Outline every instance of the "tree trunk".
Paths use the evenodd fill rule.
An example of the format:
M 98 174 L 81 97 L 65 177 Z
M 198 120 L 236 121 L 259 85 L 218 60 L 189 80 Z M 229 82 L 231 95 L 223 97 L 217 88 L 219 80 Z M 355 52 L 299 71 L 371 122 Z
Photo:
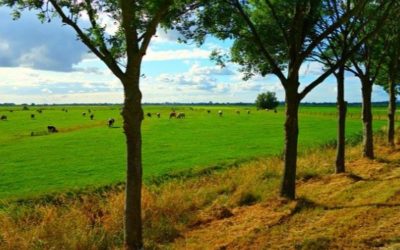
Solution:
M 364 157 L 371 159 L 375 158 L 374 157 L 373 146 L 373 140 L 372 117 L 372 106 L 371 102 L 372 88 L 372 84 L 370 80 L 368 79 L 362 79 L 362 111 L 363 133 L 363 157 Z
M 335 74 L 337 81 L 337 98 L 338 120 L 337 141 L 336 164 L 336 173 L 341 173 L 345 172 L 345 125 L 347 108 L 347 104 L 344 99 L 344 75 L 345 71 L 343 65 L 339 70 L 337 74 Z
M 128 77 L 123 81 L 125 95 L 123 111 L 124 126 L 124 132 L 126 136 L 127 150 L 127 164 L 126 191 L 124 216 L 124 237 L 126 249 L 131 250 L 143 249 L 142 229 L 141 206 L 142 171 L 142 158 L 141 148 L 142 144 L 141 137 L 141 125 L 143 118 L 143 111 L 141 105 L 141 93 L 139 87 L 140 68 L 137 68 L 134 76 Z
M 388 142 L 390 146 L 394 147 L 395 145 L 394 139 L 395 129 L 395 122 L 396 104 L 396 100 L 395 85 L 394 80 L 390 79 L 388 84 L 389 94 L 388 114 Z
M 281 188 L 281 196 L 290 199 L 295 199 L 295 185 L 296 179 L 297 157 L 298 135 L 299 131 L 298 126 L 298 118 L 299 98 L 297 92 L 297 88 L 287 88 L 286 91 L 286 109 L 285 132 L 284 165 L 284 170 L 282 183 Z

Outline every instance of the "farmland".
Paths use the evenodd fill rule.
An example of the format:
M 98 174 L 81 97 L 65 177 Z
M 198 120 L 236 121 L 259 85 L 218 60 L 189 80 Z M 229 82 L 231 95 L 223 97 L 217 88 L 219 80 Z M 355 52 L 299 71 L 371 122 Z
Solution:
M 12 199 L 29 198 L 50 193 L 72 191 L 90 187 L 98 187 L 123 182 L 125 174 L 125 146 L 119 106 L 73 106 L 69 107 L 48 106 L 44 107 L 32 107 L 23 111 L 21 107 L 0 107 L 0 115 L 7 115 L 7 121 L 0 121 L 0 199 Z M 145 183 L 166 174 L 215 166 L 225 166 L 240 161 L 261 157 L 280 154 L 283 147 L 283 131 L 284 113 L 282 109 L 278 109 L 278 113 L 263 111 L 256 111 L 254 107 L 214 106 L 193 106 L 193 110 L 188 106 L 178 106 L 177 111 L 186 113 L 186 119 L 167 119 L 172 106 L 144 106 L 144 112 L 153 114 L 152 118 L 145 117 L 142 128 L 143 138 L 143 161 Z M 302 107 L 300 111 L 300 130 L 299 145 L 300 151 L 326 143 L 335 139 L 336 133 L 336 111 L 333 107 Z M 359 107 L 350 107 L 346 133 L 351 137 L 360 133 L 361 127 Z M 374 109 L 375 119 L 374 128 L 378 129 L 385 125 L 385 116 L 386 108 L 378 107 Z M 48 125 L 55 125 L 60 133 L 49 134 L 45 132 Z M 113 128 L 107 128 L 107 120 L 111 117 L 117 118 Z M 92 121 L 87 113 L 84 117 L 81 112 L 88 113 L 89 108 L 95 115 Z M 217 115 L 217 110 L 224 110 L 223 118 Z M 161 119 L 155 116 L 156 112 L 161 112 Z M 43 109 L 41 115 L 35 110 Z M 240 115 L 236 114 L 235 110 L 241 110 Z M 35 114 L 35 119 L 30 118 L 30 114 Z M 245 109 L 250 109 L 251 113 L 247 114 Z M 62 112 L 63 107 L 69 112 Z M 211 109 L 210 115 L 205 111 Z M 32 132 L 38 136 L 30 136 Z

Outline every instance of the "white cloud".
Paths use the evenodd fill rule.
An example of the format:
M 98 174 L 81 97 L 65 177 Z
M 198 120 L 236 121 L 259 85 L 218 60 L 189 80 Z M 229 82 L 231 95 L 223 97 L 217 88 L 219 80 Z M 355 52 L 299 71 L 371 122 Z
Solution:
M 146 55 L 144 56 L 144 60 L 147 61 L 158 61 L 175 60 L 196 59 L 208 59 L 211 52 L 207 50 L 197 48 L 193 49 L 186 49 L 170 50 L 156 51 L 150 48 L 149 48 Z
M 105 70 L 103 75 L 87 74 L 80 72 L 55 72 L 36 70 L 24 68 L 0 68 L 0 75 L 6 76 L 0 80 L 0 102 L 32 103 L 63 103 L 84 102 L 88 103 L 99 102 L 123 102 L 123 91 L 120 81 L 109 72 Z M 203 67 L 195 64 L 185 72 L 174 74 L 165 74 L 158 76 L 151 76 L 141 79 L 141 87 L 144 102 L 206 102 L 210 101 L 217 102 L 253 102 L 259 92 L 272 91 L 276 93 L 279 100 L 284 100 L 284 91 L 279 81 L 275 78 L 270 76 L 247 81 L 236 79 L 238 75 L 222 75 L 213 67 L 207 66 Z M 335 80 L 331 77 L 327 82 L 322 84 L 312 91 L 305 101 L 323 101 L 334 102 L 336 98 L 335 87 Z M 349 102 L 360 101 L 360 84 L 354 79 L 346 84 L 346 97 Z M 373 99 L 377 101 L 385 100 L 387 96 L 380 87 L 374 87 Z M 215 72 L 215 75 L 208 73 Z
M 180 37 L 181 39 L 182 37 L 178 30 L 166 30 L 162 28 L 158 28 L 156 34 L 153 38 L 154 43 L 158 43 L 172 42 L 176 43 Z
M 8 42 L 6 41 L 4 41 L 0 40 L 0 50 L 2 54 L 7 52 L 8 49 L 9 51 L 10 46 Z
M 54 92 L 52 91 L 51 90 L 47 88 L 43 88 L 42 90 L 41 88 L 41 92 L 49 94 L 52 94 Z
M 70 103 L 121 103 L 123 100 L 123 96 L 122 92 L 95 92 L 89 93 L 85 92 L 81 93 L 75 93 L 62 94 L 30 95 L 21 95 L 17 94 L 13 95 L 6 95 L 0 94 L 0 98 L 2 102 L 21 103 L 47 103 L 51 104 Z
M 301 77 L 305 77 L 316 76 L 316 77 L 320 76 L 324 72 L 322 63 L 316 62 L 306 62 L 302 64 L 302 65 L 299 72 Z
M 1 54 L 0 61 L 0 67 L 17 67 L 22 66 L 40 69 L 58 71 L 72 71 L 72 64 L 77 64 L 88 53 L 88 49 L 79 41 L 77 41 L 75 32 L 71 28 L 62 26 L 60 20 L 56 18 L 50 23 L 41 24 L 34 12 L 23 11 L 21 19 L 13 21 L 10 15 L 11 11 L 7 8 L 0 8 L 0 50 Z
M 193 64 L 188 73 L 194 75 L 232 75 L 234 74 L 231 70 L 226 67 L 222 68 L 218 66 L 205 67 L 199 66 L 201 65 L 196 63 L 194 64 Z
M 34 65 L 49 65 L 53 63 L 51 59 L 47 56 L 49 55 L 47 47 L 43 45 L 42 45 L 35 47 L 31 48 L 28 50 L 17 59 L 17 65 L 24 67 L 30 67 L 32 68 L 36 66 Z

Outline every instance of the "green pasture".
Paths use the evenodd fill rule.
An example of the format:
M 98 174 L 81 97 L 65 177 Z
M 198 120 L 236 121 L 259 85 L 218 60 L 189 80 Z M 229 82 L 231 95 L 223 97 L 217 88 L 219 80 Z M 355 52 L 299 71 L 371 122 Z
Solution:
M 68 191 L 111 184 L 123 181 L 125 174 L 125 143 L 119 106 L 75 106 L 71 107 L 47 106 L 45 107 L 32 107 L 23 111 L 21 107 L 0 107 L 0 115 L 7 115 L 7 121 L 0 121 L 0 199 L 10 199 L 29 198 L 50 193 Z M 201 168 L 230 163 L 240 160 L 277 154 L 281 153 L 283 148 L 283 132 L 284 112 L 282 108 L 277 113 L 257 110 L 253 107 L 214 106 L 210 107 L 193 106 L 193 110 L 188 106 L 176 106 L 177 112 L 185 112 L 186 119 L 168 119 L 172 106 L 144 106 L 145 114 L 149 112 L 153 114 L 152 118 L 145 117 L 143 124 L 143 160 L 145 181 L 158 176 L 191 168 Z M 333 107 L 302 107 L 300 113 L 300 137 L 299 146 L 300 150 L 316 146 L 336 138 L 336 111 Z M 352 135 L 361 132 L 360 108 L 353 107 L 348 110 L 351 115 L 347 122 L 347 135 Z M 386 108 L 373 109 L 377 119 L 374 123 L 375 130 L 385 125 L 385 116 Z M 46 134 L 48 124 L 56 126 L 60 132 L 55 134 Z M 117 120 L 113 128 L 108 128 L 107 121 L 111 116 Z M 82 112 L 88 113 L 89 107 L 95 115 L 94 120 L 90 120 L 89 115 L 82 116 Z M 218 109 L 224 112 L 223 118 L 217 115 Z M 154 114 L 158 112 L 162 113 L 159 120 Z M 36 110 L 40 108 L 44 110 L 40 115 Z M 35 119 L 31 119 L 30 114 L 35 114 Z M 247 115 L 246 109 L 250 109 L 251 113 Z M 31 137 L 31 131 L 38 135 Z M 236 110 L 241 110 L 240 115 L 236 114 Z M 69 112 L 62 112 L 63 107 Z M 210 115 L 205 111 L 211 109 Z

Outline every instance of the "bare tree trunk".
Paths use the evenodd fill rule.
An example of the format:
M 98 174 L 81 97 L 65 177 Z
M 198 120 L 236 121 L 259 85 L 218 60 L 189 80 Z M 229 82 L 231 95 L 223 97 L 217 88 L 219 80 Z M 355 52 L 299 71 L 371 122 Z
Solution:
M 127 150 L 127 166 L 126 191 L 124 216 L 124 237 L 126 250 L 134 250 L 143 249 L 142 229 L 141 206 L 142 171 L 142 155 L 141 148 L 142 144 L 141 135 L 141 125 L 143 118 L 143 111 L 141 105 L 141 94 L 139 86 L 140 67 L 134 70 L 139 72 L 134 73 L 131 77 L 128 76 L 123 82 L 125 93 L 125 97 L 123 110 L 124 126 L 124 132 L 126 136 Z
M 284 169 L 283 178 L 281 188 L 281 196 L 290 199 L 295 199 L 295 185 L 296 179 L 297 157 L 298 135 L 299 131 L 298 124 L 298 110 L 300 101 L 297 92 L 297 88 L 287 88 L 286 91 L 286 109 L 285 132 Z
M 371 159 L 375 158 L 374 157 L 373 144 L 373 140 L 372 117 L 372 105 L 371 101 L 372 89 L 372 84 L 369 79 L 362 79 L 362 111 L 363 133 L 363 157 L 364 157 Z
M 338 115 L 339 113 L 338 120 L 337 142 L 336 163 L 336 173 L 341 173 L 345 172 L 345 125 L 347 108 L 347 104 L 344 99 L 344 76 L 345 70 L 343 65 L 339 69 L 337 74 L 335 74 L 337 81 L 337 90 L 338 88 L 337 97 L 337 101 Z
M 394 139 L 395 129 L 395 121 L 396 105 L 396 101 L 395 84 L 391 76 L 388 84 L 389 94 L 388 114 L 388 142 L 390 146 L 394 147 L 395 145 Z

